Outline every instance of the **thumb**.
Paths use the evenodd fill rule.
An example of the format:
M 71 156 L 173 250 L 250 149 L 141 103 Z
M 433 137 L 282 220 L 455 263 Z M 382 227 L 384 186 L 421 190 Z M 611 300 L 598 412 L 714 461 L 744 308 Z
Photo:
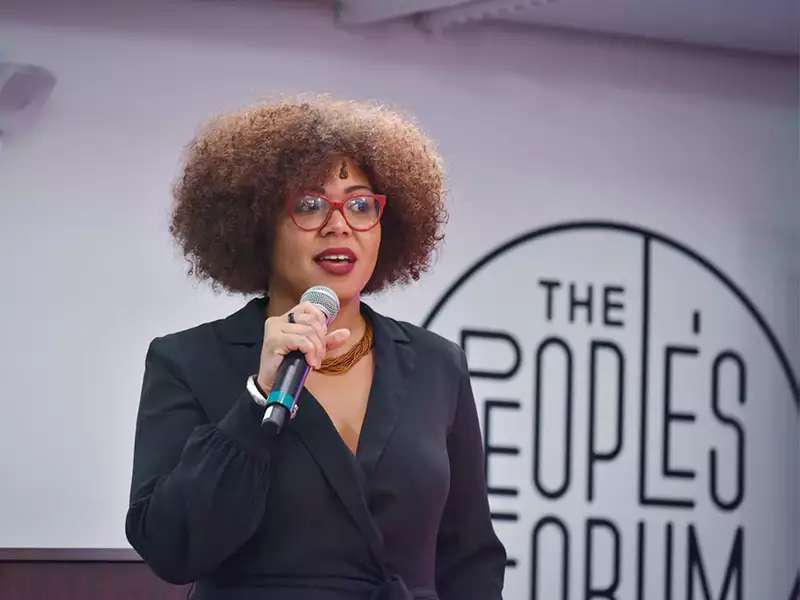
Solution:
M 336 330 L 327 334 L 325 339 L 326 341 L 326 350 L 333 350 L 341 346 L 351 335 L 351 330 L 345 328 Z

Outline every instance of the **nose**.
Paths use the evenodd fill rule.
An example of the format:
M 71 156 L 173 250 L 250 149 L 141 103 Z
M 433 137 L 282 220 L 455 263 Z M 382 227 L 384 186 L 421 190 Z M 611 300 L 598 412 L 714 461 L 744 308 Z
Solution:
M 340 209 L 332 209 L 327 222 L 322 228 L 320 232 L 323 237 L 329 233 L 340 234 L 350 234 L 351 230 L 343 214 Z

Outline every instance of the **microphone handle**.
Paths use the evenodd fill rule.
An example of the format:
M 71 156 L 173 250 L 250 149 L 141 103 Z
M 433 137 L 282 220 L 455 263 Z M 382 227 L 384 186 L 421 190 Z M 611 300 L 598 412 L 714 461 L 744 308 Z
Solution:
M 282 430 L 288 417 L 293 411 L 303 387 L 306 378 L 310 369 L 302 352 L 295 350 L 285 356 L 276 373 L 275 382 L 268 395 L 266 409 L 262 421 L 262 427 L 272 430 L 275 435 L 279 434 Z

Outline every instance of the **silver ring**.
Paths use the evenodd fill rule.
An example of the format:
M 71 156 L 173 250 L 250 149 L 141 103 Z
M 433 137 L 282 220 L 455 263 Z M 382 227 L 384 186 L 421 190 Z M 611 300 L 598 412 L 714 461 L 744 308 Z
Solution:
M 288 319 L 289 323 L 293 324 L 296 323 L 293 313 L 293 312 L 290 311 L 288 314 Z

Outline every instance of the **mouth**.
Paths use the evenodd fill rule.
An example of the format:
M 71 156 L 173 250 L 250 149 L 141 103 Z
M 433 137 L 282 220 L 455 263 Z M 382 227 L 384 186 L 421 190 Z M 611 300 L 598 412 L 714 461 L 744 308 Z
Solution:
M 342 264 L 355 263 L 357 259 L 355 253 L 348 248 L 340 247 L 342 248 L 330 248 L 323 251 L 314 256 L 314 261 L 318 263 L 337 264 Z

